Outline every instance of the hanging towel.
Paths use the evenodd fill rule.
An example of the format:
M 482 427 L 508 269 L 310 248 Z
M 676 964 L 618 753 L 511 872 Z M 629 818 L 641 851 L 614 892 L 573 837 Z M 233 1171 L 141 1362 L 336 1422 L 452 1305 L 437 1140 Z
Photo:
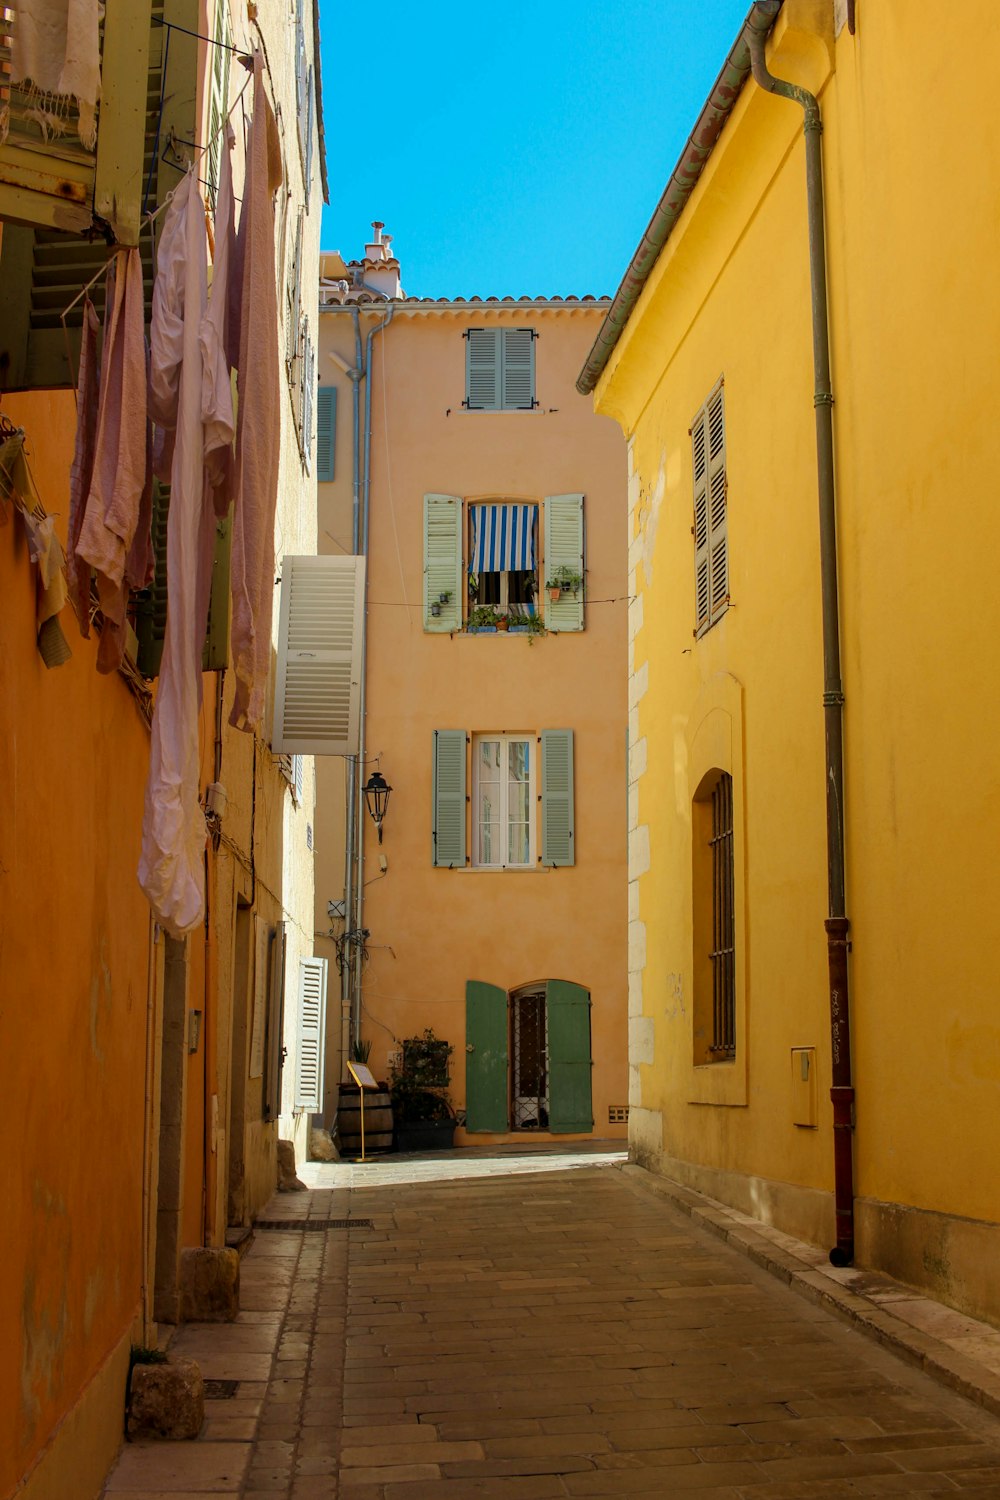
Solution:
M 94 0 L 16 0 L 11 50 L 11 82 L 27 85 L 29 113 L 42 129 L 44 139 L 66 132 L 69 106 L 74 103 L 79 112 L 78 134 L 87 151 L 96 146 L 96 107 L 101 91 L 99 24 L 103 8 Z M 0 121 L 0 145 L 5 131 Z
M 120 625 L 124 619 L 124 585 L 126 561 L 134 539 L 147 477 L 147 412 L 143 274 L 139 249 L 134 247 L 117 251 L 111 271 L 113 288 L 109 287 L 100 384 L 99 410 L 90 490 L 75 550 L 77 558 L 95 569 L 101 610 L 110 621 Z
M 204 432 L 201 415 L 202 363 L 199 333 L 207 301 L 207 251 L 204 206 L 193 166 L 176 192 L 166 217 L 158 251 L 151 331 L 150 400 L 154 420 L 174 436 L 167 532 L 167 611 L 165 640 L 152 727 L 149 781 L 146 792 L 139 879 L 157 921 L 176 938 L 195 928 L 203 919 L 205 820 L 199 801 L 199 721 L 202 647 L 206 626 L 214 524 L 204 478 Z
M 230 283 L 236 252 L 231 154 L 236 136 L 227 120 L 221 157 L 220 180 L 215 226 L 215 251 L 212 285 L 207 314 L 201 323 L 200 340 L 203 365 L 202 386 L 202 415 L 205 426 L 205 451 L 207 475 L 212 488 L 216 515 L 225 516 L 232 498 L 234 415 L 230 360 L 227 356 L 226 341 Z
M 74 456 L 70 476 L 70 503 L 67 548 L 67 573 L 69 596 L 77 617 L 81 635 L 86 638 L 90 632 L 90 600 L 91 566 L 76 553 L 92 479 L 99 401 L 99 371 L 97 353 L 99 321 L 91 298 L 85 292 L 83 304 L 83 321 L 77 393 L 77 426 Z
M 279 141 L 274 116 L 264 90 L 262 56 L 254 53 L 254 109 L 247 149 L 246 175 L 239 235 L 240 317 L 238 408 L 234 487 L 235 501 L 232 550 L 232 650 L 236 687 L 230 723 L 250 733 L 261 724 L 270 659 L 274 582 L 274 523 L 277 494 L 281 400 L 275 256 L 274 194 L 282 181 Z

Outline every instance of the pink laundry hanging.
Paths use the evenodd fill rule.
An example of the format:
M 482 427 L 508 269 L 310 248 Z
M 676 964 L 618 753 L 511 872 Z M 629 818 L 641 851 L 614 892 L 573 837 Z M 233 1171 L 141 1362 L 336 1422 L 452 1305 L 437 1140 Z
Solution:
M 91 565 L 76 553 L 92 478 L 97 428 L 99 393 L 99 371 L 97 351 L 99 320 L 90 296 L 85 291 L 83 301 L 83 318 L 77 396 L 77 426 L 74 455 L 70 477 L 70 499 L 67 554 L 67 576 L 69 597 L 75 611 L 82 637 L 89 637 Z
M 202 384 L 202 415 L 205 426 L 205 452 L 207 477 L 212 488 L 215 512 L 220 517 L 227 513 L 232 497 L 235 421 L 230 370 L 236 359 L 227 354 L 227 328 L 230 288 L 233 283 L 237 248 L 234 220 L 234 201 L 231 154 L 236 139 L 229 121 L 225 123 L 215 227 L 215 250 L 212 285 L 207 313 L 201 323 L 200 340 L 203 367 Z

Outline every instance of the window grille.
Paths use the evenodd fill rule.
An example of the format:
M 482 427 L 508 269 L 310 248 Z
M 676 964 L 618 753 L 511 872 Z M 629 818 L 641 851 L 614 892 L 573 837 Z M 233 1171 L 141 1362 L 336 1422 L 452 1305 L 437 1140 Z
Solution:
M 712 974 L 713 1014 L 713 1037 L 711 1051 L 716 1058 L 732 1058 L 735 1054 L 735 951 L 733 807 L 733 783 L 729 773 L 721 773 L 712 794 L 712 836 L 710 842 L 712 857 L 712 948 L 710 954 Z

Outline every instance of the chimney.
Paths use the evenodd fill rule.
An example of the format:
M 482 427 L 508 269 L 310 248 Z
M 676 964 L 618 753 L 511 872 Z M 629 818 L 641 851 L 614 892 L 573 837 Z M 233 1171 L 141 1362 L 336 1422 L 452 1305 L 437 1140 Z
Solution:
M 372 241 L 368 242 L 365 247 L 365 259 L 371 261 L 380 261 L 386 259 L 382 232 L 385 224 L 381 221 L 373 221 L 372 225 L 373 233 Z
M 373 240 L 365 245 L 365 258 L 362 276 L 366 286 L 388 298 L 403 299 L 406 294 L 402 291 L 399 265 L 392 252 L 392 236 L 384 233 L 384 222 L 373 221 Z

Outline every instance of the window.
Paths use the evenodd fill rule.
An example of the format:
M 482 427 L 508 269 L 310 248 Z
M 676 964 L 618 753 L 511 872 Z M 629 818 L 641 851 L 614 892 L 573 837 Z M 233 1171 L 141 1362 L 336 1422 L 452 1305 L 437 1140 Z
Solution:
M 701 635 L 719 619 L 730 604 L 727 523 L 727 478 L 723 387 L 721 379 L 694 419 L 691 430 L 694 498 L 695 583 L 695 635 Z
M 538 594 L 537 555 L 538 504 L 491 503 L 467 505 L 469 579 L 468 592 L 470 609 L 478 605 L 490 605 L 511 617 L 527 617 L 536 613 L 535 603 Z
M 474 745 L 473 806 L 473 864 L 495 868 L 530 867 L 534 862 L 533 737 L 496 736 L 476 738 Z
M 702 779 L 692 808 L 693 854 L 695 1061 L 700 1064 L 734 1059 L 736 1050 L 736 986 L 733 780 L 728 773 L 715 770 Z
M 466 395 L 464 404 L 468 410 L 488 411 L 531 410 L 535 405 L 535 365 L 534 352 L 535 330 L 528 328 L 473 328 L 466 331 Z

